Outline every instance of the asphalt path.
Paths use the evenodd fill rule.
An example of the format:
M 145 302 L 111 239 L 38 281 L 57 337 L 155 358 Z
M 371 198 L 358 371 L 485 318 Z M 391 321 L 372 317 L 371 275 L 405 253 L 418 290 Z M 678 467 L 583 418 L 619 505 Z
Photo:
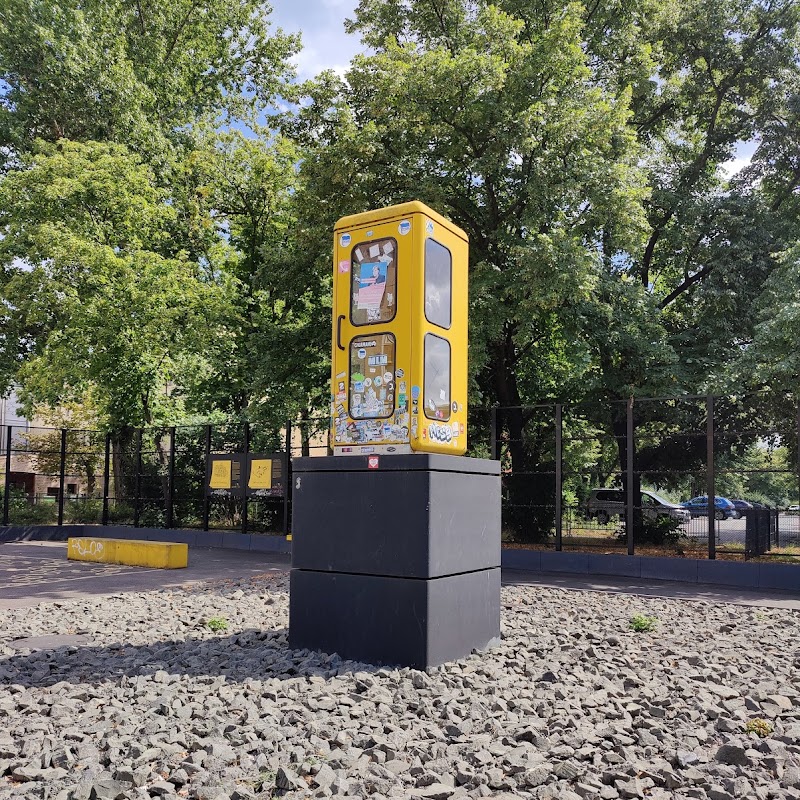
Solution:
M 738 519 L 730 519 L 715 521 L 717 534 L 716 540 L 718 544 L 734 543 L 739 544 L 745 544 L 746 518 L 742 517 Z M 780 513 L 778 523 L 779 536 L 781 546 L 793 544 L 800 544 L 800 517 L 796 514 Z M 683 527 L 689 537 L 706 539 L 708 532 L 708 518 L 704 516 L 693 517 L 690 522 Z
M 290 557 L 285 554 L 272 554 L 216 549 L 190 548 L 188 568 L 168 570 L 68 561 L 65 542 L 26 542 L 0 545 L 0 626 L 2 622 L 2 610 L 36 605 L 45 602 L 74 600 L 106 595 L 174 588 L 209 581 L 228 581 L 290 569 Z M 619 593 L 717 603 L 722 602 L 800 610 L 800 596 L 779 592 L 751 591 L 708 585 L 596 576 L 533 573 L 515 570 L 503 570 L 503 583 L 507 585 L 536 585 L 562 589 Z
M 269 554 L 205 548 L 190 548 L 187 569 L 156 569 L 110 564 L 68 561 L 65 542 L 27 542 L 0 544 L 0 610 L 33 605 L 44 602 L 84 598 L 93 596 L 174 588 L 212 580 L 235 580 L 268 572 L 289 570 L 290 558 L 289 554 Z

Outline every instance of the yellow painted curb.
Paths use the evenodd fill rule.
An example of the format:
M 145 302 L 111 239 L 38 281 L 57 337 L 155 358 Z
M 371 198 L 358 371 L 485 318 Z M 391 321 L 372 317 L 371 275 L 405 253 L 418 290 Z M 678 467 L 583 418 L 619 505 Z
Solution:
M 126 565 L 168 569 L 185 568 L 188 563 L 188 545 L 184 543 L 177 543 L 90 537 L 68 538 L 68 559 L 77 561 L 121 564 Z

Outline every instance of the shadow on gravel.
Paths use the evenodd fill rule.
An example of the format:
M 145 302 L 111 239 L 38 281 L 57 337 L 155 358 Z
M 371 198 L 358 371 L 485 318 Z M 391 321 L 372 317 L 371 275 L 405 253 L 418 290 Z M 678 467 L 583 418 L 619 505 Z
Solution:
M 288 631 L 283 629 L 275 631 L 248 630 L 232 635 L 182 641 L 165 641 L 147 645 L 132 645 L 117 643 L 101 646 L 74 646 L 20 653 L 0 659 L 0 686 L 48 687 L 61 682 L 94 685 L 106 682 L 128 684 L 136 677 L 154 677 L 159 671 L 167 674 L 157 676 L 158 682 L 169 683 L 168 675 L 187 675 L 194 678 L 207 677 L 211 679 L 222 676 L 233 681 L 319 677 L 325 679 L 356 668 L 354 662 L 345 662 L 339 656 L 288 648 Z M 375 671 L 375 667 L 358 664 L 357 671 Z

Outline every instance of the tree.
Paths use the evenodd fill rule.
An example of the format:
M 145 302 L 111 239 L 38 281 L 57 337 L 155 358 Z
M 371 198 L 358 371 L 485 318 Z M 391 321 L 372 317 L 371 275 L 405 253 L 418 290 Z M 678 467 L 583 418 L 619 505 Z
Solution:
M 42 146 L 21 171 L 8 175 L 0 184 L 0 260 L 5 266 L 4 294 L 6 310 L 16 329 L 32 331 L 19 344 L 21 398 L 29 408 L 36 401 L 56 407 L 66 402 L 79 402 L 91 391 L 101 419 L 117 434 L 115 458 L 124 450 L 134 428 L 175 419 L 184 405 L 180 388 L 188 383 L 186 376 L 204 368 L 203 352 L 207 343 L 220 334 L 219 321 L 226 303 L 225 289 L 201 266 L 175 250 L 168 233 L 176 212 L 162 189 L 158 189 L 153 171 L 121 145 L 65 142 Z M 129 472 L 115 461 L 116 476 Z
M 319 308 L 329 287 L 329 264 L 319 271 L 310 263 L 304 231 L 307 225 L 299 219 L 296 172 L 300 153 L 286 137 L 250 139 L 237 132 L 210 135 L 193 159 L 193 177 L 204 205 L 218 230 L 228 237 L 221 262 L 232 293 L 223 322 L 225 335 L 214 340 L 207 352 L 209 367 L 194 387 L 196 402 L 281 428 L 287 418 L 306 416 L 328 398 L 328 325 L 320 326 Z M 319 248 L 312 246 L 312 259 Z
M 521 406 L 551 399 L 585 400 L 594 405 L 594 423 L 617 438 L 620 464 L 626 465 L 624 403 L 608 404 L 637 395 L 706 391 L 718 379 L 753 325 L 749 313 L 732 313 L 744 292 L 758 294 L 772 267 L 771 254 L 779 245 L 760 198 L 746 187 L 726 181 L 719 168 L 739 142 L 767 128 L 775 103 L 796 71 L 797 6 L 787 0 L 766 5 L 748 0 L 727 0 L 709 9 L 707 3 L 535 3 L 513 0 L 494 4 L 444 0 L 398 4 L 379 0 L 362 0 L 350 29 L 360 31 L 375 55 L 356 58 L 344 85 L 325 75 L 311 92 L 312 102 L 301 112 L 300 140 L 311 149 L 302 176 L 327 218 L 417 196 L 449 216 L 470 234 L 472 406 L 496 402 L 510 409 L 505 413 L 514 472 L 521 476 L 535 468 L 542 430 Z M 550 483 L 537 487 L 521 477 L 520 495 L 552 496 Z
M 250 118 L 268 105 L 291 74 L 288 58 L 298 50 L 299 38 L 270 30 L 269 6 L 258 0 L 121 0 L 54 3 L 43 0 L 6 0 L 0 19 L 0 81 L 4 88 L 0 101 L 0 151 L 6 156 L 6 168 L 16 166 L 19 155 L 34 149 L 36 140 L 116 141 L 160 163 L 175 148 L 187 145 L 198 120 L 209 119 L 224 123 L 232 117 Z
M 305 112 L 307 143 L 319 145 L 303 164 L 303 178 L 331 216 L 416 197 L 449 215 L 470 236 L 471 306 L 470 366 L 473 377 L 473 407 L 497 401 L 505 408 L 515 477 L 509 490 L 520 497 L 553 490 L 551 486 L 532 487 L 535 448 L 526 434 L 527 414 L 521 407 L 543 385 L 558 396 L 557 363 L 566 382 L 581 381 L 581 367 L 590 368 L 590 353 L 577 334 L 601 287 L 603 235 L 608 255 L 633 250 L 644 230 L 641 206 L 644 190 L 634 138 L 628 124 L 630 93 L 594 85 L 582 46 L 583 26 L 579 6 L 552 7 L 552 14 L 522 16 L 485 3 L 415 3 L 395 8 L 383 3 L 361 3 L 356 25 L 376 54 L 356 59 L 348 76 L 347 99 L 339 86 L 339 102 L 330 102 L 337 88 L 329 75 L 317 90 L 315 101 Z
M 97 478 L 102 469 L 104 446 L 102 433 L 98 428 L 98 420 L 90 401 L 87 405 L 72 402 L 63 404 L 57 409 L 37 407 L 32 416 L 51 428 L 33 428 L 23 434 L 27 452 L 31 454 L 37 473 L 59 476 L 61 467 L 61 428 L 66 429 L 65 476 L 85 478 L 87 496 L 93 497 L 97 489 Z

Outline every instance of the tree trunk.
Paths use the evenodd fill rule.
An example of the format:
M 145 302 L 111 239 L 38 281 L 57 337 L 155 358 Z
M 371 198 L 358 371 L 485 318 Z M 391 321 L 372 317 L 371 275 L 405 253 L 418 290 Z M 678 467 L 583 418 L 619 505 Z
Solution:
M 526 541 L 544 541 L 550 534 L 555 516 L 553 465 L 540 460 L 535 437 L 526 434 L 527 411 L 522 408 L 513 362 L 513 333 L 508 331 L 505 342 L 496 348 L 493 375 L 494 388 L 500 405 L 501 427 L 508 431 L 508 452 L 511 470 L 502 477 L 506 495 L 503 523 L 516 539 Z
M 113 497 L 118 502 L 132 500 L 135 492 L 136 455 L 134 451 L 135 429 L 129 426 L 125 426 L 111 435 L 113 479 L 114 491 Z

